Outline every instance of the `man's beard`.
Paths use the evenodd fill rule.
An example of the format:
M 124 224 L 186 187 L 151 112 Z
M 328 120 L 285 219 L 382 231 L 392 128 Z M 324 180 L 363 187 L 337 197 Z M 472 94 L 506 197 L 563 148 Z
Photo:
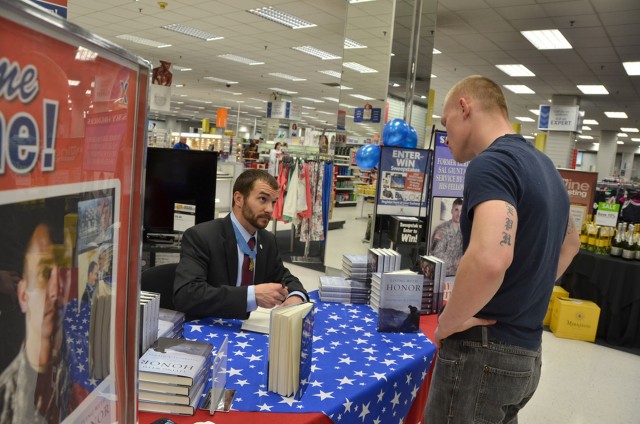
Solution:
M 263 226 L 258 220 L 259 217 L 254 214 L 245 202 L 242 208 L 242 213 L 244 218 L 249 224 L 255 228 L 259 229 L 263 229 L 267 226 L 271 216 L 265 215 L 262 216 L 268 220 Z

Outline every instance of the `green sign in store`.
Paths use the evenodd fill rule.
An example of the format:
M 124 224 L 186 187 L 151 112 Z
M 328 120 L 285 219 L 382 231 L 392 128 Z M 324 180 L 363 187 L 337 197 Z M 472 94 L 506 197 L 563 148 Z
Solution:
M 598 205 L 598 211 L 617 212 L 615 213 L 619 212 L 620 207 L 621 206 L 617 203 L 600 202 Z

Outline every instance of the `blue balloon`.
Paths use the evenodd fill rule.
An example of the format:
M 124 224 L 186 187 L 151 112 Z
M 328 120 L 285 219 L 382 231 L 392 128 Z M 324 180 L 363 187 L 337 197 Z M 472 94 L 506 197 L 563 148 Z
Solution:
M 403 142 L 408 135 L 410 126 L 402 119 L 396 118 L 389 122 L 384 126 L 383 133 L 383 142 L 385 146 L 401 146 Z
M 357 150 L 355 158 L 356 163 L 358 167 L 364 170 L 367 170 L 372 168 L 378 166 L 379 161 L 380 157 L 380 146 L 373 144 L 368 144 L 362 146 Z
M 418 137 L 416 130 L 411 126 L 409 126 L 409 132 L 407 136 L 402 142 L 400 146 L 402 147 L 409 148 L 415 148 L 417 147 Z

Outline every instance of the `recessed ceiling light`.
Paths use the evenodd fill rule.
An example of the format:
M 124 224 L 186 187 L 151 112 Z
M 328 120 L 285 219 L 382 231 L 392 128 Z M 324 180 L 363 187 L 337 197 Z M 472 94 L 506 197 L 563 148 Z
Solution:
M 175 87 L 179 88 L 184 87 L 184 84 L 176 84 Z
M 640 142 L 640 138 L 631 138 L 631 141 L 638 142 Z
M 637 128 L 629 128 L 623 127 L 622 126 L 621 131 L 626 132 L 635 133 L 640 132 L 640 130 Z
M 314 107 L 303 105 L 302 108 L 311 110 L 315 110 L 316 108 Z
M 184 72 L 193 70 L 191 69 L 193 68 L 178 66 L 180 65 L 172 65 L 172 69 L 174 70 Z
M 617 133 L 618 138 L 619 137 L 621 137 L 625 138 L 629 136 L 625 133 L 620 132 L 622 133 Z
M 536 48 L 540 50 L 563 49 L 572 49 L 571 45 L 558 29 L 553 29 L 549 30 L 521 31 L 521 34 L 527 38 Z
M 357 106 L 353 106 L 348 104 L 340 103 L 339 106 L 341 106 L 345 108 L 351 109 L 355 109 L 356 107 Z
M 315 48 L 311 46 L 298 46 L 296 47 L 292 47 L 292 49 L 324 60 L 329 60 L 340 59 L 341 57 L 325 51 Z
M 592 130 L 592 128 L 588 126 L 584 125 L 583 125 L 581 129 L 583 130 L 581 131 L 588 131 Z
M 425 99 L 428 98 L 424 95 L 421 95 L 420 97 L 421 99 Z
M 298 92 L 288 90 L 279 88 L 270 88 L 268 89 L 279 93 L 290 94 L 297 94 Z
M 224 54 L 222 55 L 218 55 L 218 57 L 237 62 L 249 65 L 263 65 L 264 63 L 265 62 L 261 62 L 250 59 L 245 57 L 239 56 L 232 54 Z
M 171 31 L 199 39 L 207 41 L 219 40 L 225 38 L 211 33 L 187 26 L 180 24 L 171 24 L 162 26 L 162 28 Z
M 599 124 L 596 120 L 590 119 L 586 119 L 582 122 L 585 124 L 592 125 L 599 125 Z
M 433 74 L 431 74 L 431 78 L 437 78 L 437 76 Z
M 623 67 L 624 65 L 625 70 L 629 76 L 635 76 L 640 75 L 640 61 L 635 61 L 637 62 L 623 62 Z
M 255 98 L 250 98 L 250 100 L 252 100 L 260 102 L 267 103 L 267 100 Z
M 329 70 L 323 70 L 317 72 L 340 79 L 341 77 L 341 73 L 337 71 Z
M 378 71 L 374 69 L 360 64 L 356 62 L 344 62 L 342 66 L 356 71 L 362 73 L 377 73 Z
M 78 80 L 68 80 L 68 85 L 71 86 L 78 86 L 80 83 L 80 81 Z
M 625 144 L 624 141 L 618 140 L 617 143 L 619 145 L 624 145 Z
M 391 83 L 392 87 L 398 87 L 401 85 L 397 83 L 392 83 L 392 85 Z
M 539 116 L 539 109 L 529 109 L 529 111 L 533 114 L 537 116 Z
M 328 115 L 334 115 L 334 113 L 325 111 L 318 111 L 318 113 Z
M 535 92 L 525 85 L 504 85 L 504 87 L 513 92 L 517 94 L 535 94 Z
M 431 53 L 436 54 L 441 54 L 442 52 L 435 48 L 433 48 L 433 52 Z
M 75 56 L 75 60 L 82 61 L 91 61 L 95 59 L 98 55 L 98 53 L 94 52 L 93 51 L 81 46 L 79 46 Z
M 204 79 L 222 83 L 231 85 L 234 84 L 238 84 L 238 82 L 224 79 L 215 77 L 207 76 L 209 77 L 204 77 Z
M 355 49 L 366 48 L 368 47 L 354 40 L 347 38 L 345 38 L 344 43 L 344 48 L 347 49 Z
M 592 140 L 593 138 L 593 136 L 587 135 L 579 135 L 578 138 L 586 140 Z
M 292 81 L 306 81 L 306 79 L 282 73 L 269 73 L 269 75 L 280 78 Z
M 335 102 L 339 103 L 339 99 L 338 98 L 330 97 L 321 97 L 326 100 Z
M 347 86 L 341 85 L 340 88 L 342 90 L 352 90 L 353 88 Z
M 308 97 L 299 97 L 299 99 L 309 101 L 315 103 L 324 103 L 324 101 L 322 100 L 317 99 Z
M 123 34 L 115 36 L 117 38 L 135 43 L 149 46 L 158 48 L 162 48 L 171 47 L 171 44 L 163 43 L 156 41 L 136 36 L 128 34 Z
M 607 117 L 615 119 L 627 119 L 628 117 L 626 113 L 625 112 L 621 112 L 608 111 L 604 112 Z
M 350 96 L 364 100 L 373 100 L 375 99 L 364 95 L 358 94 L 350 94 Z
M 604 95 L 609 94 L 609 93 L 606 88 L 602 85 L 577 85 L 577 87 L 583 94 L 592 95 Z
M 301 29 L 315 27 L 318 25 L 293 15 L 269 6 L 260 8 L 247 10 L 248 12 L 292 29 Z
M 214 91 L 220 92 L 228 94 L 231 94 L 235 96 L 241 95 L 243 94 L 239 92 L 235 92 L 227 90 L 219 89 L 215 89 Z
M 499 69 L 508 75 L 512 77 L 533 77 L 536 75 L 523 65 L 519 64 L 502 64 L 500 65 L 494 65 Z
M 350 5 L 351 4 L 362 3 L 373 1 L 376 1 L 374 0 L 349 0 Z
M 516 117 L 516 119 L 521 121 L 522 122 L 535 122 L 535 120 L 531 118 L 527 117 Z

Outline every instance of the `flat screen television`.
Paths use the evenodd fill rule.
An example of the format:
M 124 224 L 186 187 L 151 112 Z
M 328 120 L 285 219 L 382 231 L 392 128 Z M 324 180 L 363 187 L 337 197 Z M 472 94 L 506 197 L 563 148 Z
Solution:
M 179 203 L 195 205 L 195 224 L 214 219 L 217 160 L 217 152 L 160 148 L 148 148 L 147 152 L 144 199 L 143 222 L 145 241 L 152 234 L 174 234 L 174 204 Z

